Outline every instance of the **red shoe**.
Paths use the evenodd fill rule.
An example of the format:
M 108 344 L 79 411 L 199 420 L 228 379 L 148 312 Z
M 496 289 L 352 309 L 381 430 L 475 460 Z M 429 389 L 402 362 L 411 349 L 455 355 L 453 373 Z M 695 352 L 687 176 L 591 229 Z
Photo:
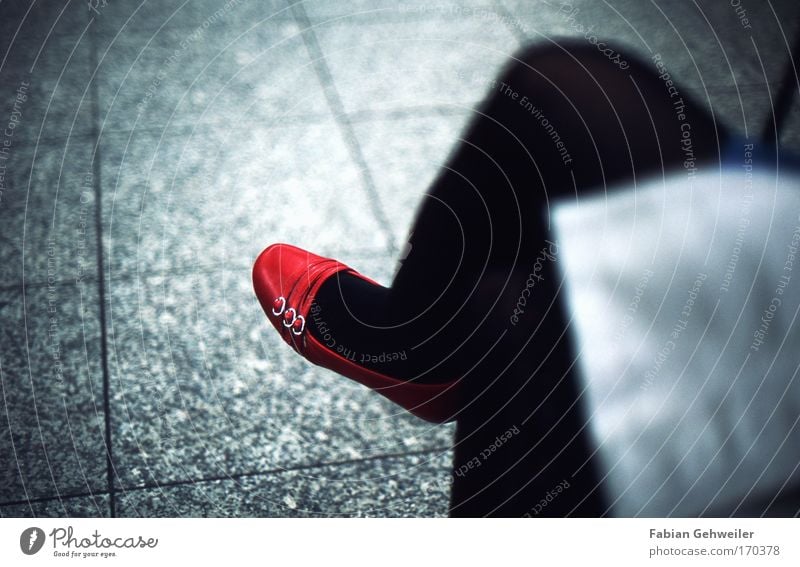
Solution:
M 329 278 L 342 270 L 378 286 L 375 282 L 336 260 L 321 257 L 296 247 L 284 244 L 274 244 L 265 249 L 256 260 L 253 270 L 253 281 L 256 294 L 268 318 L 286 342 L 309 361 L 352 379 L 376 391 L 420 418 L 433 422 L 442 423 L 454 419 L 458 408 L 455 381 L 443 384 L 424 384 L 392 378 L 359 365 L 329 348 L 307 331 L 307 323 L 313 301 L 322 284 Z

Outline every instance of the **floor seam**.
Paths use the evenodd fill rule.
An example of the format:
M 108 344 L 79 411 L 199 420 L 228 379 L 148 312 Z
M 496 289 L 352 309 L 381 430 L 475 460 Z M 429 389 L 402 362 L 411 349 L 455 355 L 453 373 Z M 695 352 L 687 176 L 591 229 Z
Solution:
M 334 119 L 344 139 L 350 154 L 355 163 L 363 182 L 372 211 L 377 222 L 387 239 L 387 247 L 390 254 L 396 255 L 399 251 L 391 226 L 384 211 L 370 170 L 367 164 L 353 126 L 348 117 L 324 55 L 311 22 L 302 5 L 298 3 L 292 5 L 292 10 L 297 22 L 301 29 L 301 35 L 324 93 L 325 97 Z
M 90 35 L 90 53 L 91 87 L 92 139 L 94 143 L 91 165 L 92 182 L 95 196 L 95 215 L 97 271 L 97 282 L 98 292 L 101 359 L 103 387 L 103 400 L 105 427 L 106 479 L 110 517 L 115 517 L 116 513 L 115 488 L 113 478 L 113 452 L 110 401 L 110 377 L 108 361 L 108 337 L 107 332 L 104 275 L 102 215 L 102 178 L 100 142 L 100 112 L 99 89 L 96 73 L 98 62 L 97 56 L 98 52 L 95 18 L 89 13 Z
M 224 476 L 218 475 L 203 477 L 195 479 L 188 479 L 160 482 L 154 482 L 123 488 L 115 488 L 115 492 L 134 492 L 180 486 L 185 486 L 210 482 L 233 480 L 263 476 L 272 476 L 289 472 L 308 470 L 391 459 L 441 453 L 452 450 L 451 446 L 438 447 L 405 452 L 380 454 L 366 457 L 318 463 L 296 465 L 256 471 L 248 471 Z M 59 496 L 50 496 L 34 498 L 28 500 L 12 501 L 0 503 L 0 509 L 11 506 L 51 502 L 79 498 L 94 497 L 110 495 L 110 491 L 104 491 L 67 493 Z
M 316 463 L 288 466 L 258 471 L 248 471 L 227 475 L 217 475 L 205 477 L 198 479 L 189 479 L 161 482 L 147 483 L 127 488 L 118 488 L 122 492 L 139 491 L 197 484 L 208 482 L 227 481 L 262 476 L 272 476 L 289 472 L 308 470 L 369 462 L 387 459 L 392 459 L 438 453 L 450 450 L 450 446 L 397 453 L 389 453 L 359 458 L 338 460 L 322 463 Z

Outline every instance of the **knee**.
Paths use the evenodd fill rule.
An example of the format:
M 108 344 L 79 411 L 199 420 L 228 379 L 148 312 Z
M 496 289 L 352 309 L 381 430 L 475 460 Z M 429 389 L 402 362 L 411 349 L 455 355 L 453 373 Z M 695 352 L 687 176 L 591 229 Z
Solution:
M 536 68 L 546 65 L 555 65 L 568 61 L 572 61 L 576 58 L 589 58 L 593 55 L 587 44 L 575 38 L 567 37 L 532 43 L 521 47 L 513 56 L 514 65 L 519 67 Z
M 595 69 L 597 65 L 592 62 L 597 58 L 588 45 L 573 38 L 562 39 L 534 43 L 523 47 L 514 54 L 502 75 L 502 81 L 511 86 L 516 91 L 526 94 L 529 98 L 535 96 L 541 103 L 543 98 L 552 95 L 558 97 L 560 92 L 566 92 L 589 81 L 589 76 L 581 69 Z
M 583 100 L 587 97 L 594 96 L 622 83 L 626 84 L 630 82 L 628 76 L 647 76 L 642 67 L 633 56 L 610 43 L 602 43 L 603 49 L 581 37 L 573 37 L 539 42 L 521 48 L 513 57 L 503 76 L 503 82 L 514 86 L 515 90 L 526 93 L 530 97 L 535 95 L 539 101 L 551 95 L 553 100 L 562 101 L 565 96 L 573 100 Z M 625 64 L 622 68 L 607 52 L 608 48 Z
M 565 68 L 583 69 L 592 75 L 607 70 L 617 70 L 621 68 L 615 63 L 611 54 L 622 60 L 633 62 L 637 60 L 635 56 L 629 53 L 622 47 L 615 45 L 613 41 L 603 40 L 596 43 L 591 42 L 581 37 L 567 37 L 551 39 L 523 46 L 513 55 L 510 72 L 514 74 L 538 72 L 548 76 Z

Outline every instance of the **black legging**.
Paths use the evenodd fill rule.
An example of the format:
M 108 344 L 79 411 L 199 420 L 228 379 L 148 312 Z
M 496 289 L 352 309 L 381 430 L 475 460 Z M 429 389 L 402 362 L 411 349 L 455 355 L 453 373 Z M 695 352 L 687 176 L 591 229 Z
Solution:
M 613 185 L 629 185 L 668 172 L 718 167 L 728 135 L 720 124 L 681 87 L 667 81 L 667 69 L 618 51 L 629 66 L 625 70 L 590 44 L 572 41 L 537 45 L 521 52 L 490 88 L 489 95 L 426 196 L 411 231 L 411 252 L 396 275 L 387 299 L 391 322 L 408 321 L 408 337 L 425 344 L 409 352 L 419 362 L 413 369 L 429 379 L 462 377 L 464 408 L 459 415 L 451 504 L 451 515 L 555 516 L 576 515 L 592 516 L 607 513 L 594 463 L 586 460 L 591 452 L 577 382 L 572 372 L 574 357 L 559 291 L 558 246 L 550 230 L 551 205 L 558 200 L 575 200 Z M 519 431 L 484 466 L 470 469 L 470 461 L 510 431 Z M 535 505 L 565 482 L 570 484 L 552 504 L 537 511 Z M 530 289 L 524 302 L 519 301 L 523 289 Z
M 425 197 L 411 231 L 410 250 L 389 289 L 343 277 L 320 292 L 320 302 L 345 344 L 356 344 L 368 352 L 405 352 L 404 360 L 373 364 L 375 368 L 399 378 L 429 381 L 459 380 L 464 407 L 459 411 L 454 471 L 468 470 L 470 474 L 455 479 L 451 501 L 453 515 L 525 515 L 542 495 L 567 477 L 572 487 L 541 515 L 596 515 L 604 512 L 591 462 L 584 464 L 588 450 L 578 392 L 572 373 L 573 354 L 559 290 L 558 245 L 550 226 L 551 207 L 556 201 L 575 200 L 613 185 L 629 185 L 677 168 L 690 176 L 701 168 L 716 168 L 728 136 L 710 113 L 693 102 L 658 59 L 643 62 L 606 44 L 606 54 L 585 41 L 540 44 L 520 52 L 502 74 L 490 84 L 487 97 Z M 487 467 L 471 468 L 468 463 L 508 431 L 518 431 Z

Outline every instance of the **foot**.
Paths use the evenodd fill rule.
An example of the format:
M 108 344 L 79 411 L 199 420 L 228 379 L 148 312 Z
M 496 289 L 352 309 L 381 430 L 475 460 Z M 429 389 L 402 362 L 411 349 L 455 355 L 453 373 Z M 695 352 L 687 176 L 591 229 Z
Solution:
M 344 279 L 355 278 L 362 284 L 381 287 L 377 283 L 338 261 L 316 255 L 296 247 L 284 244 L 275 244 L 264 250 L 255 262 L 253 273 L 255 292 L 268 318 L 287 344 L 312 363 L 332 370 L 371 388 L 421 418 L 435 422 L 444 422 L 454 419 L 458 410 L 457 379 L 444 383 L 430 384 L 402 379 L 375 370 L 381 362 L 364 358 L 347 349 L 347 345 L 326 339 L 325 326 L 319 324 L 325 305 L 316 301 L 326 283 L 336 276 Z

